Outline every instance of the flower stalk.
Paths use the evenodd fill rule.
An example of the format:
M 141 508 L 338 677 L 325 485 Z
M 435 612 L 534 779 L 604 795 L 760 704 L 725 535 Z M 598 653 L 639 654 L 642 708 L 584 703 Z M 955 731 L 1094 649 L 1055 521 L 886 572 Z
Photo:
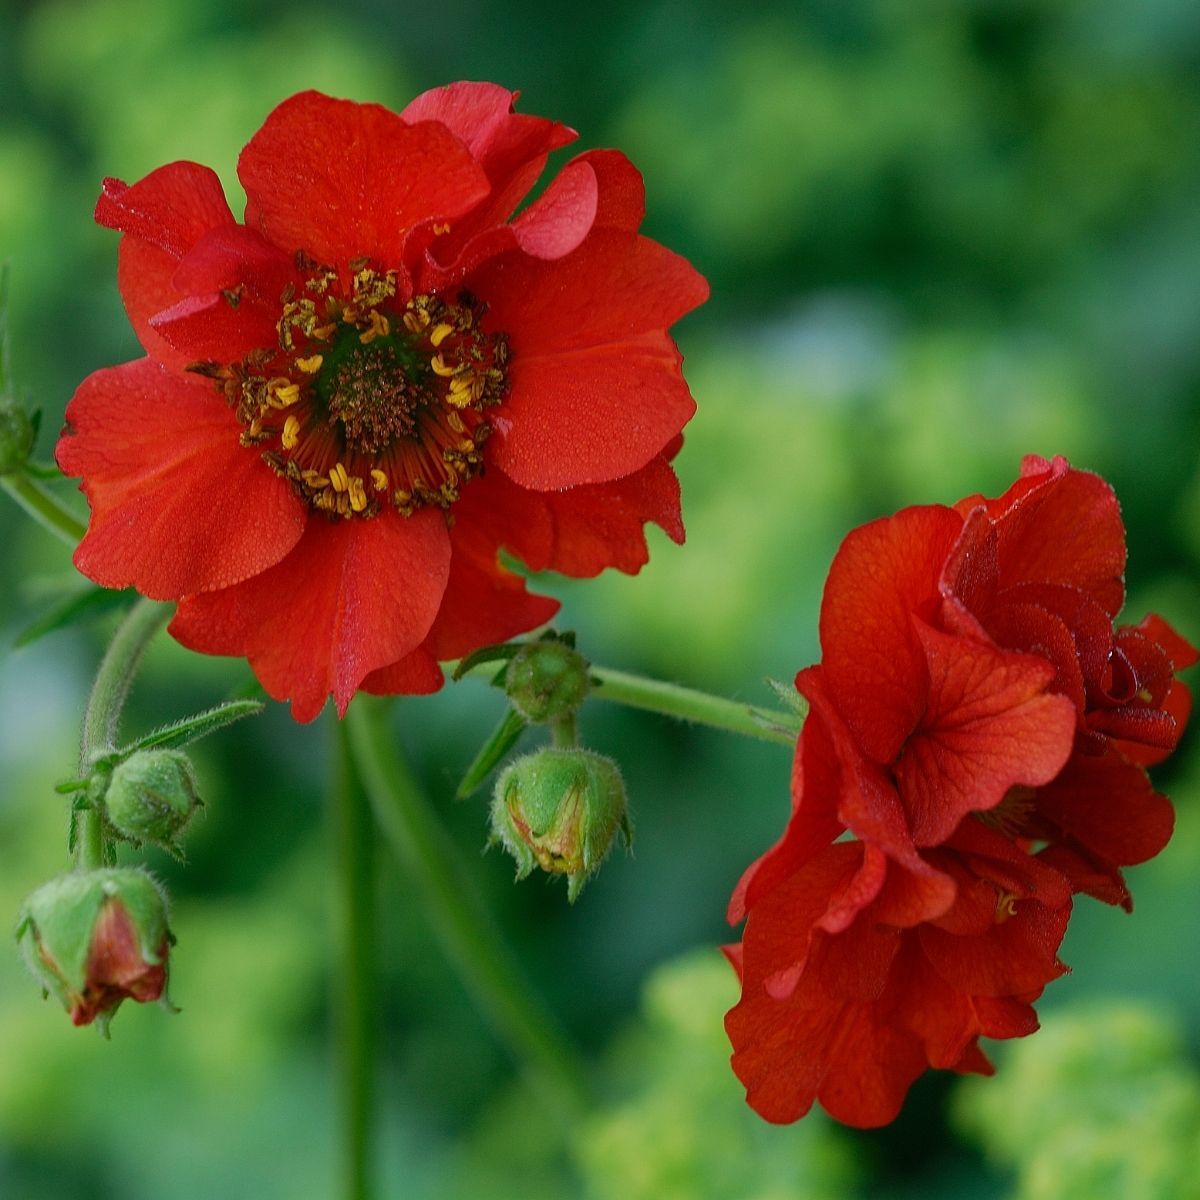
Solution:
M 353 761 L 347 725 L 335 722 L 336 750 L 330 813 L 336 860 L 338 960 L 334 972 L 334 1036 L 340 1107 L 343 1194 L 347 1200 L 371 1200 L 376 1195 L 374 1157 L 376 1135 L 378 978 L 374 967 L 377 957 L 376 883 L 373 818 Z
M 503 935 L 476 892 L 471 875 L 404 759 L 386 720 L 387 705 L 361 696 L 345 719 L 354 763 L 379 826 L 425 907 L 435 934 L 479 1008 L 543 1092 L 551 1109 L 569 1117 L 583 1110 L 586 1095 L 583 1071 L 577 1052 L 559 1029 L 512 954 Z
M 99 756 L 115 749 L 120 716 L 143 654 L 149 643 L 165 623 L 170 612 L 169 606 L 142 598 L 128 612 L 117 629 L 99 666 L 85 711 L 82 730 L 79 773 L 82 778 L 87 776 L 94 760 Z M 105 856 L 103 818 L 99 809 L 93 806 L 79 812 L 75 851 L 77 870 L 87 870 L 101 867 Z
M 75 548 L 86 532 L 86 525 L 72 514 L 52 492 L 23 469 L 0 477 L 0 485 L 16 503 L 40 524 L 70 546 Z

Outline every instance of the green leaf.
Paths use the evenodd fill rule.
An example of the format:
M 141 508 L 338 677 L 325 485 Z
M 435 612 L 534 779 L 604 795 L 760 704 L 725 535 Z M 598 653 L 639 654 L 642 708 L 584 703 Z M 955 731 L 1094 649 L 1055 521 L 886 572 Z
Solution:
M 113 762 L 126 758 L 135 751 L 156 748 L 177 748 L 189 744 L 237 721 L 263 711 L 264 705 L 257 701 L 240 700 L 228 702 L 161 727 L 98 761 Z
M 494 732 L 479 752 L 466 773 L 455 794 L 455 800 L 464 800 L 476 792 L 488 776 L 514 746 L 527 725 L 523 717 L 513 709 L 509 709 Z
M 131 589 L 113 590 L 96 587 L 89 587 L 81 592 L 76 592 L 53 605 L 18 635 L 14 642 L 14 648 L 24 647 L 57 630 L 83 622 L 128 604 L 135 598 L 136 593 Z
M 455 668 L 451 677 L 453 681 L 458 681 L 467 673 L 477 666 L 493 662 L 511 660 L 521 649 L 521 643 L 507 643 L 480 648 L 461 659 Z

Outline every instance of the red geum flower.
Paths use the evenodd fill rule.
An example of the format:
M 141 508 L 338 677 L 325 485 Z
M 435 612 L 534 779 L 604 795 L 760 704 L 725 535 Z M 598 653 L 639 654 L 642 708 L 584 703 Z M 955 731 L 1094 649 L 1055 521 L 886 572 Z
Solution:
M 1169 753 L 1187 720 L 1188 694 L 1174 674 L 1197 656 L 1159 617 L 1113 631 L 1112 622 L 1123 601 L 1124 533 L 1112 489 L 1095 475 L 1030 457 L 1018 482 L 1002 498 L 909 509 L 851 532 L 834 558 L 821 609 L 822 664 L 802 671 L 795 682 L 812 706 L 797 748 L 791 820 L 781 841 L 747 870 L 730 905 L 732 922 L 747 916 L 742 1002 L 729 1017 L 735 1064 L 757 1109 L 776 1120 L 795 1119 L 817 1098 L 843 1120 L 874 1125 L 893 1116 L 910 1081 L 927 1066 L 983 1069 L 974 1038 L 1031 1032 L 1036 1021 L 994 1021 L 997 996 L 1026 1005 L 1058 970 L 1055 958 L 1074 890 L 1130 907 L 1120 868 L 1155 855 L 1171 836 L 1172 808 L 1150 785 L 1143 765 Z M 848 828 L 865 846 L 839 851 L 836 887 L 814 864 L 831 860 L 827 847 Z M 894 1061 L 874 1067 L 845 1048 L 860 1044 L 894 1048 Z M 821 907 L 793 918 L 787 895 L 815 887 Z M 837 948 L 810 959 L 801 951 L 815 928 Z M 868 993 L 854 993 L 866 946 L 874 956 Z M 808 1038 L 831 1043 L 811 1065 Z M 986 987 L 977 972 L 991 961 Z
M 558 608 L 497 562 L 502 546 L 531 567 L 589 577 L 610 566 L 634 573 L 648 558 L 642 525 L 653 520 L 682 542 L 678 487 L 670 462 L 694 408 L 668 326 L 707 297 L 706 282 L 684 260 L 636 233 L 645 207 L 640 174 L 616 151 L 590 151 L 569 162 L 536 201 L 512 217 L 553 151 L 576 136 L 562 124 L 513 112 L 515 94 L 490 84 L 459 83 L 421 95 L 401 113 L 306 92 L 280 104 L 243 151 L 237 168 L 248 197 L 244 225 L 234 221 L 214 172 L 192 163 L 173 162 L 132 185 L 106 180 L 96 220 L 122 232 L 118 283 L 147 358 L 92 374 L 73 397 L 56 457 L 66 473 L 81 476 L 93 513 L 75 564 L 97 582 L 181 602 L 170 630 L 184 644 L 201 652 L 245 656 L 271 696 L 291 700 L 297 720 L 313 719 L 331 692 L 341 713 L 356 691 L 434 691 L 443 679 L 437 663 L 540 625 Z

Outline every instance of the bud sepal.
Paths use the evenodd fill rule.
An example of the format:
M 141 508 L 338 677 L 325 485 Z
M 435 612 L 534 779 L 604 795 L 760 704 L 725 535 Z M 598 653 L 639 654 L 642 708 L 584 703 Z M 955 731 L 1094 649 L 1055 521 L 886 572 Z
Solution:
M 169 930 L 166 899 L 159 885 L 144 871 L 131 868 L 104 868 L 66 874 L 46 883 L 27 898 L 18 920 L 16 936 L 27 966 L 44 991 L 57 997 L 78 1027 L 94 1022 L 106 1037 L 112 1016 L 126 998 L 141 1003 L 158 1001 L 171 1008 L 165 995 L 168 973 L 168 952 L 173 939 Z
M 148 842 L 161 846 L 177 857 L 182 854 L 178 840 L 197 808 L 203 805 L 198 793 L 193 769 L 186 753 L 173 749 L 137 750 L 113 768 L 103 793 L 103 805 L 108 825 L 113 833 L 137 845 Z
M 496 783 L 491 812 L 493 841 L 500 841 L 517 862 L 517 879 L 527 877 L 536 866 L 551 874 L 567 875 L 569 900 L 573 903 L 586 882 L 594 875 L 607 855 L 619 831 L 628 847 L 633 840 L 624 785 L 618 764 L 606 757 L 584 749 L 547 748 L 518 759 L 507 767 Z
M 525 643 L 510 660 L 504 673 L 504 687 L 509 702 L 530 724 L 553 723 L 574 718 L 591 689 L 590 663 L 575 647 L 573 634 L 558 635 L 550 633 L 534 641 Z

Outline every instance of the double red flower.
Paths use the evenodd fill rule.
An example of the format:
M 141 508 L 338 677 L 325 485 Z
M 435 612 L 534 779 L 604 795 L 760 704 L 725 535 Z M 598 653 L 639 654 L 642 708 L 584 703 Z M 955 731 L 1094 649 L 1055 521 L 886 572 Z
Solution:
M 707 297 L 706 282 L 684 260 L 637 233 L 645 206 L 640 175 L 622 154 L 592 150 L 569 162 L 534 203 L 513 216 L 555 150 L 576 136 L 559 123 L 513 112 L 514 94 L 493 85 L 461 83 L 420 96 L 400 114 L 307 92 L 280 104 L 243 151 L 237 169 L 248 198 L 244 225 L 235 221 L 213 171 L 185 161 L 166 165 L 132 186 L 106 180 L 96 220 L 121 232 L 119 281 L 126 308 L 148 357 L 91 375 L 73 397 L 56 457 L 65 473 L 81 476 L 93 513 L 75 564 L 96 582 L 180 602 L 170 631 L 201 652 L 245 656 L 271 696 L 291 700 L 296 719 L 311 720 L 331 693 L 342 712 L 356 691 L 434 691 L 442 681 L 437 663 L 543 624 L 557 608 L 498 562 L 503 547 L 531 567 L 590 577 L 608 566 L 635 572 L 648 558 L 642 525 L 653 520 L 682 542 L 678 484 L 669 462 L 694 408 L 668 326 Z
M 742 978 L 742 1000 L 727 1016 L 734 1066 L 755 1109 L 771 1121 L 794 1121 L 817 1101 L 842 1122 L 869 1127 L 893 1120 L 912 1081 L 928 1067 L 989 1073 L 978 1039 L 1024 1036 L 1038 1025 L 1031 1004 L 1064 968 L 1056 957 L 1077 891 L 1131 907 L 1121 868 L 1150 858 L 1165 846 L 1174 825 L 1170 803 L 1152 789 L 1144 768 L 1171 753 L 1187 720 L 1190 694 L 1174 673 L 1196 661 L 1196 652 L 1158 617 L 1113 629 L 1124 598 L 1125 540 L 1117 499 L 1104 481 L 1065 463 L 1029 458 L 1018 481 L 999 500 L 969 497 L 955 506 L 912 507 L 851 532 L 833 562 L 820 611 L 822 662 L 799 673 L 796 684 L 811 705 L 794 760 L 792 819 L 782 840 L 746 872 L 730 904 L 731 921 L 748 918 L 742 943 L 729 953 Z

